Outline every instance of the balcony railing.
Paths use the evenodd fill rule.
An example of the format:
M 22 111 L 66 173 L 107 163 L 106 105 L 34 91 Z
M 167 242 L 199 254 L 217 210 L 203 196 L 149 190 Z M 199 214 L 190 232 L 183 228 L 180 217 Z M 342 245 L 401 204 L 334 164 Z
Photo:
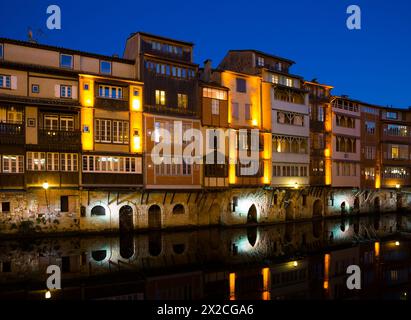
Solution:
M 22 124 L 8 123 L 0 123 L 0 144 L 24 144 L 24 125 Z
M 38 144 L 41 146 L 46 146 L 50 149 L 59 150 L 65 149 L 74 150 L 81 150 L 81 131 L 70 131 L 54 130 L 40 129 L 39 131 Z
M 176 114 L 190 116 L 195 116 L 198 114 L 195 111 L 183 108 L 174 108 L 166 106 L 146 105 L 144 105 L 144 111 L 165 114 Z

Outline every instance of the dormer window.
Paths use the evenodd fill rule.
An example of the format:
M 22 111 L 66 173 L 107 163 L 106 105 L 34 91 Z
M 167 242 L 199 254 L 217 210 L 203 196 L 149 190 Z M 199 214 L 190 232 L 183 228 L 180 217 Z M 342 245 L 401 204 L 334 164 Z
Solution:
M 281 62 L 277 62 L 276 65 L 276 70 L 281 71 L 282 71 L 282 63 Z
M 73 69 L 73 57 L 72 55 L 64 54 L 60 54 L 60 67 L 63 68 Z
M 100 72 L 104 74 L 111 74 L 112 70 L 112 65 L 110 61 L 100 61 Z
M 264 58 L 262 57 L 258 57 L 257 60 L 257 65 L 261 67 L 265 66 L 264 65 Z

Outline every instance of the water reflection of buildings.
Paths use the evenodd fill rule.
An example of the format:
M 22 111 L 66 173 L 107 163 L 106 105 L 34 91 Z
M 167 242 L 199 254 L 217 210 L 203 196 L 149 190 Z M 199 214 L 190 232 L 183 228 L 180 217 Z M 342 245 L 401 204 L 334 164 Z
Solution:
M 410 282 L 411 261 L 410 256 L 411 243 L 400 239 L 399 231 L 411 231 L 411 219 L 405 216 L 383 215 L 375 218 L 364 217 L 353 220 L 331 220 L 243 229 L 212 229 L 173 233 L 142 234 L 133 236 L 72 238 L 0 242 L 0 298 L 35 299 L 44 299 L 47 265 L 56 264 L 62 268 L 63 275 L 62 290 L 52 292 L 52 298 L 73 299 L 194 299 L 208 298 L 229 299 L 321 299 L 387 297 L 401 298 Z M 357 263 L 361 267 L 363 290 L 359 291 L 346 290 L 346 266 Z

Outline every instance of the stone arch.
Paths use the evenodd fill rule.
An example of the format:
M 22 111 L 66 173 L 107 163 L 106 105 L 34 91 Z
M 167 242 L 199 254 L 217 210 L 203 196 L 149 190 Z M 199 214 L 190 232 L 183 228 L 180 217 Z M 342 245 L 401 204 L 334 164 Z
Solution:
M 378 196 L 374 198 L 373 206 L 373 210 L 376 212 L 380 212 L 380 199 Z
M 99 205 L 94 206 L 91 210 L 90 215 L 93 216 L 105 216 L 106 214 L 106 210 L 103 206 Z
M 291 201 L 290 200 L 286 208 L 286 219 L 287 221 L 294 220 L 294 203 Z
M 105 260 L 107 256 L 107 251 L 105 250 L 96 250 L 91 252 L 91 255 L 94 261 L 99 262 L 101 262 Z
M 185 209 L 183 205 L 181 204 L 176 204 L 173 208 L 173 209 L 172 213 L 175 214 L 185 214 Z
M 247 223 L 257 223 L 257 209 L 255 205 L 253 203 L 248 210 L 247 219 Z
M 119 243 L 120 241 L 120 256 L 124 259 L 130 259 L 134 254 L 135 253 L 134 242 L 133 234 L 129 233 L 121 233 Z
M 247 228 L 247 237 L 249 244 L 253 247 L 254 247 L 257 241 L 257 230 L 258 232 L 256 225 L 255 227 L 251 227 Z
M 133 211 L 132 207 L 128 205 L 125 205 L 120 208 L 119 213 L 119 229 L 120 233 L 125 233 L 132 232 L 134 228 L 133 215 Z
M 85 214 L 85 216 L 90 217 L 99 217 L 103 218 L 111 216 L 111 210 L 109 206 L 100 201 L 95 201 L 97 202 L 92 203 L 86 207 Z M 93 215 L 92 212 L 95 207 L 99 207 L 99 206 L 103 207 L 105 210 L 105 215 L 103 216 Z M 97 209 L 100 210 L 102 209 Z
M 319 199 L 318 199 L 314 201 L 313 206 L 313 217 L 322 217 L 323 215 L 323 205 L 321 200 Z
M 160 229 L 162 224 L 161 223 L 161 207 L 156 204 L 154 204 L 150 206 L 148 210 L 148 228 L 153 229 Z

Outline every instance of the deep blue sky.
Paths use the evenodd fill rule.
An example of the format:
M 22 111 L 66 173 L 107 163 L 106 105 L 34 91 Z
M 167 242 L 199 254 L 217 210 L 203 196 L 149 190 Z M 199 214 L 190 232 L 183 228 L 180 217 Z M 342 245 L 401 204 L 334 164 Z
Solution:
M 126 39 L 131 32 L 142 31 L 194 42 L 195 46 L 194 59 L 200 65 L 206 58 L 211 58 L 215 67 L 228 49 L 257 49 L 297 61 L 291 71 L 310 80 L 315 76 L 321 82 L 333 85 L 335 94 L 347 94 L 351 97 L 372 103 L 400 107 L 411 106 L 410 76 L 411 72 L 411 0 L 299 0 L 236 1 L 212 0 L 198 2 L 194 0 L 176 2 L 153 0 L 115 1 L 68 0 L 30 1 L 15 0 L 0 2 L 0 36 L 23 40 L 27 39 L 27 30 L 29 26 L 35 31 L 41 28 L 45 35 L 36 37 L 42 43 L 109 55 L 116 53 L 122 55 Z M 46 28 L 46 7 L 51 4 L 60 5 L 62 12 L 62 31 L 51 31 Z M 362 13 L 362 30 L 351 31 L 346 28 L 346 7 L 351 4 L 361 5 Z

